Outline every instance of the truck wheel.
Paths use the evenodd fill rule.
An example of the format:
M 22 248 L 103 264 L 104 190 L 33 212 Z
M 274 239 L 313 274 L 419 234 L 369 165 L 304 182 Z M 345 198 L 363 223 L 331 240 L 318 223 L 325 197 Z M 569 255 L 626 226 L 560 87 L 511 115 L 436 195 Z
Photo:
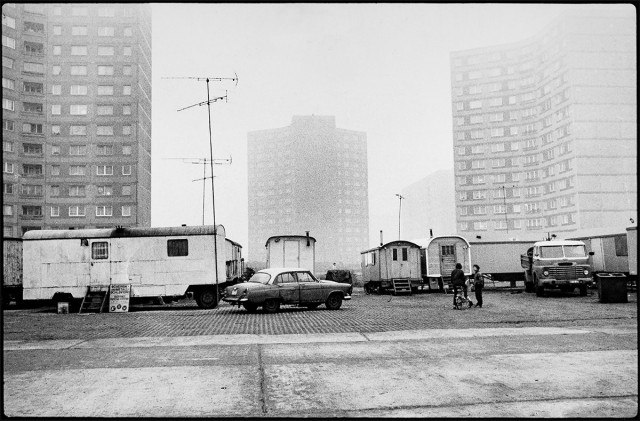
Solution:
M 330 294 L 326 301 L 325 305 L 326 305 L 327 309 L 332 310 L 337 310 L 341 307 L 342 301 L 342 296 L 338 293 L 334 293 Z
M 255 313 L 257 310 L 258 306 L 252 303 L 245 303 L 241 305 L 250 313 Z
M 534 286 L 532 282 L 525 282 L 525 292 L 532 293 L 530 292 L 534 292 Z
M 543 286 L 537 285 L 536 288 L 535 293 L 536 291 L 536 296 L 541 297 L 545 296 L 544 295 L 544 288 Z
M 217 298 L 215 287 L 205 287 L 198 292 L 196 296 L 196 302 L 199 307 L 205 309 L 212 309 L 217 307 L 218 303 L 218 296 Z
M 263 311 L 266 313 L 277 313 L 280 307 L 280 302 L 275 299 L 269 299 L 268 301 L 267 299 L 263 305 Z
M 586 296 L 587 294 L 587 285 L 583 285 L 579 287 L 579 292 L 580 296 Z

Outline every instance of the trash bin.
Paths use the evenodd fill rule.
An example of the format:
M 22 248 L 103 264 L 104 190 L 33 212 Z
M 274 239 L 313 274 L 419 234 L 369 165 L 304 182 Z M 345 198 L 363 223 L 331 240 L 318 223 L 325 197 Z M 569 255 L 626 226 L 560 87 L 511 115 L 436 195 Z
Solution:
M 628 303 L 627 290 L 627 277 L 622 273 L 600 273 L 595 275 L 598 286 L 599 301 L 602 303 Z

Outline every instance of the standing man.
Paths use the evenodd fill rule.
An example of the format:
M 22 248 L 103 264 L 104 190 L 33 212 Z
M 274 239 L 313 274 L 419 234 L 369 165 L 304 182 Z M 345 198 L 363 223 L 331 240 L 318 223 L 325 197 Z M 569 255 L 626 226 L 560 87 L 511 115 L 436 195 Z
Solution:
M 483 301 L 482 296 L 482 290 L 484 286 L 484 278 L 480 270 L 480 266 L 474 263 L 473 268 L 474 274 L 473 279 L 475 290 L 475 294 L 477 302 L 476 305 L 477 308 L 482 308 Z
M 456 303 L 456 299 L 458 295 L 458 291 L 462 290 L 464 294 L 465 301 L 468 301 L 470 307 L 474 304 L 468 299 L 467 292 L 466 278 L 462 269 L 462 265 L 460 263 L 456 263 L 455 269 L 451 272 L 451 279 L 454 290 L 453 299 L 453 303 L 454 309 L 459 309 Z

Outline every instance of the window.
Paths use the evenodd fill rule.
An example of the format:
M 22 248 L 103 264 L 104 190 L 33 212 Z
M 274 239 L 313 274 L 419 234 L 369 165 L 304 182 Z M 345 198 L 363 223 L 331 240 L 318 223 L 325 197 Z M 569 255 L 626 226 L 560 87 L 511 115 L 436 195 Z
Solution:
M 97 114 L 100 115 L 113 115 L 114 113 L 114 107 L 111 105 L 98 105 L 97 108 Z
M 59 125 L 52 125 L 51 127 L 51 131 L 52 135 L 60 135 L 61 133 L 61 126 Z
M 73 6 L 71 10 L 71 15 L 74 16 L 88 16 L 88 11 L 87 7 L 83 6 Z
M 132 126 L 130 125 L 124 125 L 122 128 L 122 134 L 125 135 L 131 135 L 132 133 Z
M 61 66 L 59 65 L 52 65 L 51 70 L 52 68 L 52 75 L 60 75 L 61 73 Z
M 492 128 L 491 131 L 491 136 L 494 137 L 500 137 L 504 136 L 504 129 L 503 127 L 499 127 L 497 128 Z
M 487 227 L 488 225 L 486 221 L 479 221 L 473 223 L 474 230 L 478 231 L 481 230 L 487 230 Z
M 125 85 L 124 87 L 123 85 L 123 90 L 122 94 L 126 96 L 131 95 L 131 86 L 129 85 Z
M 123 66 L 123 75 L 128 76 L 132 75 L 132 66 L 128 65 L 124 65 L 126 66 Z
M 122 207 L 121 212 L 123 217 L 130 217 L 131 215 L 131 206 L 127 205 L 123 206 Z
M 4 25 L 10 28 L 15 29 L 16 27 L 16 22 L 14 18 L 6 15 L 3 12 L 2 14 L 2 25 Z
M 14 131 L 14 127 L 15 127 L 14 121 L 10 120 L 4 120 L 3 118 L 3 130 L 12 131 Z
M 132 54 L 132 47 L 130 46 L 124 46 L 123 51 L 123 55 L 126 56 L 131 56 Z
M 504 120 L 504 113 L 500 112 L 502 113 L 493 113 L 489 115 L 489 121 L 494 122 L 499 122 Z
M 122 195 L 125 196 L 130 196 L 131 194 L 131 186 L 129 185 L 123 185 L 122 188 Z
M 3 139 L 3 152 L 13 152 L 13 143 L 10 141 L 4 141 Z
M 167 253 L 169 257 L 184 256 L 188 256 L 188 239 L 179 239 L 177 240 L 167 240 Z
M 86 26 L 72 26 L 72 35 L 77 36 L 84 36 L 88 35 L 88 30 Z
M 392 259 L 393 261 L 397 261 L 398 259 L 397 251 L 399 251 L 395 248 L 393 248 L 392 251 Z
M 69 206 L 69 216 L 72 217 L 84 217 L 85 215 L 85 207 L 83 206 Z
M 109 76 L 114 75 L 114 66 L 110 65 L 99 65 L 98 68 L 98 75 L 103 76 Z
M 71 55 L 74 56 L 85 56 L 88 54 L 88 50 L 87 46 L 71 46 Z
M 472 177 L 472 183 L 475 184 L 484 184 L 485 182 L 485 176 L 483 175 L 476 175 Z
M 87 115 L 88 111 L 88 105 L 84 104 L 72 104 L 74 105 L 70 105 L 70 114 L 73 115 Z
M 14 192 L 14 185 L 10 183 L 3 183 L 3 194 L 13 194 Z
M 58 206 L 51 206 L 50 211 L 50 216 L 53 217 L 59 217 L 60 215 L 60 207 Z
M 76 136 L 81 135 L 83 136 L 87 134 L 87 130 L 86 132 L 87 126 L 73 125 L 71 126 L 70 127 L 70 135 Z
M 503 102 L 501 97 L 497 97 L 499 98 L 491 98 L 489 101 L 489 105 L 492 106 L 500 106 L 504 103 Z
M 23 205 L 22 208 L 22 215 L 25 216 L 39 217 L 42 216 L 42 207 L 40 206 L 28 205 Z
M 43 85 L 42 83 L 34 82 L 23 82 L 23 89 L 25 93 L 35 94 L 39 94 L 43 93 Z
M 124 145 L 122 148 L 122 154 L 125 155 L 131 155 L 132 153 L 132 147 L 129 145 Z
M 133 35 L 133 31 L 131 27 L 125 27 L 123 33 L 125 37 L 131 37 Z
M 3 98 L 2 108 L 6 110 L 13 111 L 15 111 L 15 102 L 12 100 L 8 100 L 10 99 Z
M 5 162 L 3 162 L 3 172 L 6 173 L 12 174 L 14 171 L 13 167 L 13 163 Z
M 69 187 L 69 196 L 77 197 L 78 196 L 85 196 L 85 186 L 83 185 L 73 185 Z
M 52 185 L 54 186 L 50 186 L 50 194 L 52 197 L 56 197 L 60 195 L 60 186 L 56 185 Z
M 15 81 L 11 79 L 8 79 L 3 77 L 2 80 L 2 87 L 7 89 L 14 90 L 15 90 Z
M 79 156 L 86 155 L 86 151 L 87 149 L 86 145 L 71 145 L 69 148 L 69 154 L 73 156 Z
M 111 186 L 98 186 L 97 190 L 98 194 L 98 195 L 105 196 L 109 196 L 113 195 L 113 187 Z
M 98 165 L 96 174 L 99 175 L 113 175 L 113 166 L 111 165 Z
M 93 242 L 92 245 L 92 259 L 107 259 L 108 257 L 108 242 Z
M 14 60 L 8 57 L 3 56 L 2 59 L 2 63 L 3 67 L 11 69 L 13 69 Z
M 59 155 L 60 153 L 60 146 L 54 145 L 52 146 L 51 147 L 51 154 L 54 155 Z
M 2 46 L 5 46 L 12 49 L 15 49 L 16 44 L 16 40 L 13 38 L 9 37 L 5 35 L 2 35 Z
M 131 175 L 132 171 L 132 166 L 130 165 L 124 165 L 126 166 L 122 166 L 122 175 Z
M 104 205 L 106 206 L 96 206 L 96 216 L 112 216 L 112 206 L 108 206 Z
M 131 105 L 123 105 L 123 115 L 131 115 Z
M 113 155 L 113 145 L 98 145 L 96 148 L 96 154 L 99 155 Z
M 114 133 L 113 126 L 97 126 L 97 135 L 102 136 L 112 136 Z
M 98 87 L 98 95 L 113 95 L 114 91 L 114 87 L 111 85 L 101 85 L 99 86 Z
M 58 165 L 52 165 L 51 168 L 51 175 L 54 176 L 59 176 L 60 174 L 60 166 Z
M 43 150 L 42 145 L 40 144 L 30 144 L 26 143 L 24 144 L 23 145 L 23 152 L 27 155 L 41 155 Z
M 69 168 L 69 175 L 85 176 L 86 172 L 86 167 L 83 165 L 71 165 Z
M 30 123 L 23 123 L 23 133 L 39 134 L 43 134 L 43 126 L 42 124 Z
M 481 169 L 485 168 L 485 160 L 473 160 L 472 163 L 472 169 Z
M 13 214 L 13 206 L 11 205 L 3 205 L 3 216 L 12 216 Z
M 60 115 L 61 113 L 61 105 L 59 104 L 52 104 L 51 107 L 51 114 L 54 115 Z
M 470 101 L 469 104 L 469 108 L 472 109 L 477 109 L 482 107 L 482 101 L 478 100 L 474 101 Z
M 37 103 L 23 102 L 23 111 L 29 113 L 31 113 L 42 114 L 43 110 L 43 104 L 39 103 Z
M 475 200 L 479 200 L 486 199 L 486 191 L 484 190 L 480 190 L 476 191 L 473 191 L 473 199 Z
M 408 248 L 404 247 L 406 248 L 402 248 L 402 259 L 403 261 L 407 261 L 408 259 Z
M 71 85 L 70 90 L 70 94 L 73 95 L 87 95 L 88 91 L 88 87 L 85 85 Z
M 114 54 L 114 47 L 112 46 L 98 46 L 98 55 L 101 56 L 113 56 Z
M 70 71 L 71 75 L 80 76 L 87 75 L 87 66 L 85 65 L 72 65 Z
M 113 27 L 99 27 L 98 30 L 98 36 L 101 37 L 113 37 L 115 34 L 115 28 Z

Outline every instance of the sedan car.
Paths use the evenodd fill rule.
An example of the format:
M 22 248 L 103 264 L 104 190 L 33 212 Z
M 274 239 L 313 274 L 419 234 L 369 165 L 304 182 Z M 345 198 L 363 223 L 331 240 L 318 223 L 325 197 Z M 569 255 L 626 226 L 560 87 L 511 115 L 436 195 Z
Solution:
M 313 309 L 322 304 L 326 305 L 327 309 L 336 310 L 340 308 L 343 300 L 351 300 L 352 287 L 350 284 L 319 280 L 308 270 L 300 268 L 271 268 L 258 271 L 246 282 L 240 283 L 226 288 L 223 300 L 233 305 L 243 306 L 248 312 L 254 312 L 261 306 L 266 313 L 274 313 L 278 311 L 281 304 L 293 304 Z

